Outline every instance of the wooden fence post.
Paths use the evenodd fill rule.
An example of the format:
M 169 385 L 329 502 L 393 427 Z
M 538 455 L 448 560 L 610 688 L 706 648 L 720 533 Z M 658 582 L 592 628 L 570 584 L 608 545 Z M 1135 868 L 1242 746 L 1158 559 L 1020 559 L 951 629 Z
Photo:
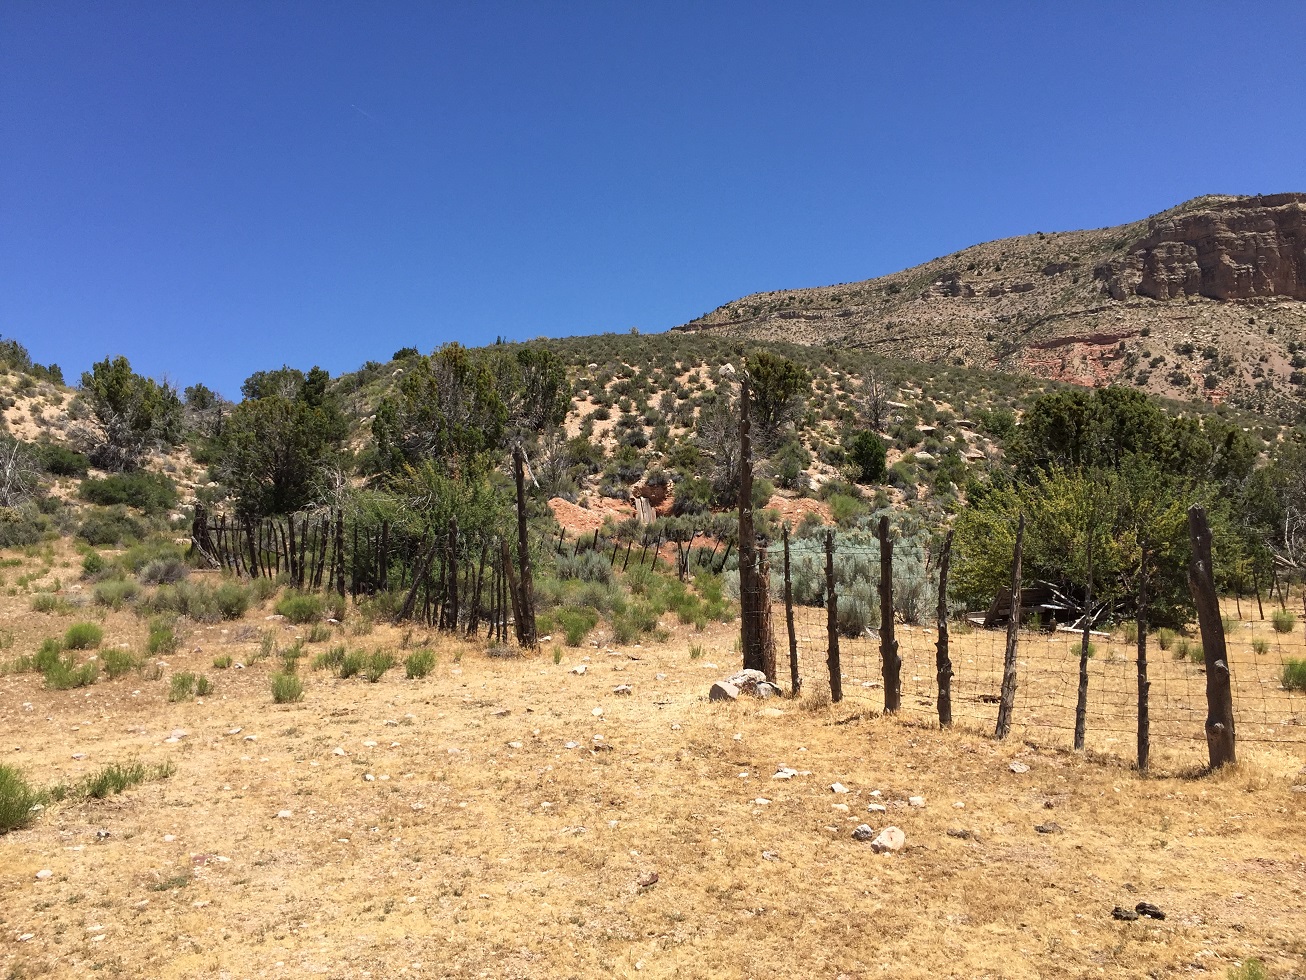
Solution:
M 950 658 L 947 595 L 947 583 L 953 534 L 951 527 L 945 536 L 939 567 L 938 601 L 936 615 L 937 638 L 936 643 L 936 678 L 938 690 L 937 706 L 939 721 L 942 729 L 952 725 L 951 682 L 954 672 Z
M 739 435 L 740 453 L 739 465 L 738 518 L 739 560 L 738 564 L 741 604 L 741 639 L 743 668 L 762 670 L 759 639 L 760 627 L 756 585 L 756 544 L 752 500 L 752 466 L 750 400 L 750 387 L 746 372 L 741 378 Z
M 524 648 L 534 649 L 537 644 L 534 609 L 533 582 L 529 552 L 524 475 L 525 462 L 523 450 L 519 442 L 514 448 L 513 455 L 517 502 L 518 548 L 518 560 L 520 564 L 520 593 L 517 600 L 518 628 L 519 641 Z
M 523 647 L 527 646 L 523 630 L 521 603 L 521 598 L 507 540 L 503 539 L 501 543 L 501 558 L 503 562 L 506 579 L 507 589 L 511 603 L 514 620 L 514 629 L 519 645 Z
M 841 670 L 837 602 L 837 594 L 834 567 L 834 557 L 835 539 L 833 529 L 828 529 L 825 536 L 827 627 L 827 636 L 828 650 L 827 663 L 831 696 L 832 702 L 837 703 L 842 700 Z
M 1004 739 L 1009 735 L 1017 685 L 1017 653 L 1019 622 L 1021 611 L 1021 567 L 1023 540 L 1026 522 L 1023 512 L 1019 518 L 1014 550 L 1011 583 L 1011 601 L 998 717 L 995 732 L 995 738 Z
M 792 595 L 790 548 L 790 528 L 786 521 L 783 530 L 784 566 L 784 598 L 789 649 L 791 684 L 791 695 L 797 695 L 801 690 L 801 679 L 799 671 L 797 643 Z
M 1205 730 L 1208 746 L 1209 766 L 1213 769 L 1236 762 L 1235 734 L 1231 688 L 1231 678 L 1211 559 L 1211 534 L 1204 509 L 1199 505 L 1193 505 L 1188 512 L 1189 535 L 1192 552 L 1188 572 L 1189 584 L 1197 609 L 1205 659 L 1207 712 Z
M 1088 666 L 1090 651 L 1090 637 L 1092 622 L 1093 555 L 1092 550 L 1093 538 L 1090 533 L 1086 546 L 1087 572 L 1087 582 L 1085 603 L 1083 609 L 1083 626 L 1080 651 L 1078 684 L 1073 745 L 1076 750 L 1082 750 L 1085 744 L 1086 726 L 1086 711 L 1089 679 Z
M 1136 617 L 1137 641 L 1137 765 L 1140 773 L 1147 773 L 1149 762 L 1150 738 L 1149 696 L 1150 684 L 1148 677 L 1147 648 L 1147 576 L 1149 555 L 1145 544 L 1141 551 Z
M 901 659 L 895 634 L 892 575 L 893 571 L 893 546 L 887 515 L 882 515 L 879 522 L 878 533 L 880 548 L 880 649 L 886 713 L 896 713 L 901 708 Z

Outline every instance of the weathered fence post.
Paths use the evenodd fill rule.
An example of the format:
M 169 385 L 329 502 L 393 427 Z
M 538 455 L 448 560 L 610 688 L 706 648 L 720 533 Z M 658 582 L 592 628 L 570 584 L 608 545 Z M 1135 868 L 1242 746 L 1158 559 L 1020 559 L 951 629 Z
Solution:
M 449 528 L 449 559 L 448 568 L 449 572 L 448 581 L 446 607 L 448 614 L 448 627 L 450 631 L 457 632 L 460 617 L 459 602 L 458 559 L 459 545 L 459 535 L 457 519 L 453 517 L 450 521 Z
M 950 657 L 947 594 L 947 583 L 953 534 L 950 528 L 946 533 L 940 558 L 938 596 L 936 619 L 937 636 L 936 645 L 936 676 L 938 691 L 937 707 L 940 726 L 946 728 L 952 725 L 951 682 L 954 673 Z
M 533 582 L 529 553 L 524 475 L 525 459 L 521 444 L 516 444 L 513 454 L 517 501 L 518 547 L 518 560 L 520 564 L 520 593 L 517 610 L 519 617 L 518 635 L 522 646 L 533 650 L 537 646 L 534 609 Z
M 769 552 L 765 546 L 756 551 L 758 569 L 755 580 L 758 591 L 758 639 L 763 671 L 768 681 L 774 684 L 776 680 L 776 659 L 769 588 L 770 587 Z
M 501 540 L 501 556 L 507 581 L 507 587 L 512 608 L 515 632 L 519 645 L 524 647 L 528 646 L 523 630 L 521 598 L 508 544 L 506 540 Z
M 1017 685 L 1017 655 L 1019 623 L 1021 611 L 1021 567 L 1023 540 L 1026 523 L 1024 513 L 1019 516 L 1014 551 L 1011 584 L 1011 601 L 998 716 L 995 731 L 995 738 L 1004 739 L 1009 735 Z
M 1137 717 L 1137 763 L 1140 774 L 1148 771 L 1150 743 L 1149 690 L 1147 655 L 1147 590 L 1148 552 L 1145 544 L 1141 552 L 1136 617 L 1137 641 L 1137 690 L 1138 694 Z
M 832 703 L 842 701 L 840 651 L 836 587 L 834 565 L 834 555 L 835 541 L 833 529 L 828 529 L 825 536 L 827 627 L 827 636 L 828 650 L 827 663 Z
M 797 695 L 801 690 L 801 680 L 799 670 L 796 632 L 793 608 L 790 551 L 790 528 L 786 521 L 783 530 L 784 566 L 784 598 L 789 651 L 791 682 L 791 695 Z
M 760 656 L 758 606 L 754 577 L 756 569 L 755 549 L 756 545 L 752 503 L 752 466 L 750 400 L 750 387 L 746 372 L 741 379 L 739 432 L 740 454 L 739 465 L 740 477 L 737 505 L 738 513 L 739 560 L 738 564 L 741 604 L 741 641 L 744 669 L 763 669 Z
M 1092 550 L 1093 539 L 1090 533 L 1086 546 L 1087 581 L 1085 602 L 1083 608 L 1083 625 L 1079 663 L 1079 672 L 1073 745 L 1076 750 L 1082 750 L 1085 744 L 1086 726 L 1086 711 L 1089 681 L 1088 664 L 1090 652 L 1090 637 L 1092 622 L 1093 557 Z
M 879 522 L 878 533 L 880 548 L 880 649 L 886 713 L 895 713 L 901 708 L 901 659 L 895 633 L 892 578 L 893 570 L 893 545 L 887 516 L 882 515 Z
M 1197 609 L 1205 659 L 1207 714 L 1205 729 L 1208 746 L 1209 765 L 1213 769 L 1236 762 L 1235 736 L 1230 673 L 1217 593 L 1215 589 L 1211 559 L 1211 534 L 1204 509 L 1199 505 L 1193 505 L 1188 512 L 1189 535 L 1192 552 L 1188 572 L 1189 584 Z

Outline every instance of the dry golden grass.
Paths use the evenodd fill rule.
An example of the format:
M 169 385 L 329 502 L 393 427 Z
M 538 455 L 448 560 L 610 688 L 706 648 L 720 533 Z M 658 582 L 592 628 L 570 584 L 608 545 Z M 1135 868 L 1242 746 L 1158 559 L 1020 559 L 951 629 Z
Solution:
M 512 660 L 488 657 L 483 646 L 433 639 L 439 665 L 425 680 L 407 681 L 400 665 L 375 684 L 300 668 L 307 694 L 298 705 L 274 706 L 268 686 L 275 658 L 241 669 L 213 670 L 212 658 L 226 654 L 245 664 L 258 649 L 256 629 L 274 628 L 286 646 L 296 634 L 261 608 L 244 623 L 194 627 L 157 680 L 133 674 L 77 691 L 45 691 L 34 674 L 0 676 L 0 750 L 36 783 L 71 780 L 114 760 L 174 761 L 176 774 L 105 801 L 49 807 L 29 828 L 0 837 L 0 976 L 174 977 L 566 977 L 939 976 L 943 977 L 1220 976 L 1242 957 L 1261 957 L 1274 977 L 1306 976 L 1306 860 L 1301 833 L 1306 802 L 1298 755 L 1243 747 L 1240 766 L 1212 777 L 1139 777 L 1118 759 L 993 740 L 974 728 L 942 732 L 918 720 L 877 718 L 864 698 L 830 706 L 815 675 L 802 701 L 708 704 L 707 686 L 735 664 L 733 629 L 672 629 L 669 642 L 611 652 L 593 648 Z M 0 599 L 17 654 L 73 619 L 32 613 L 25 596 Z M 857 823 L 904 828 L 906 851 L 881 857 L 849 835 Z M 208 674 L 217 690 L 202 701 L 168 703 L 168 676 L 178 669 Z M 106 642 L 144 649 L 145 623 L 126 611 L 105 616 Z M 1167 911 L 1166 921 L 1113 922 L 1110 909 L 1147 900 Z M 400 653 L 401 632 L 384 627 L 342 642 Z M 780 765 L 811 773 L 772 780 Z M 690 660 L 690 642 L 706 646 L 703 659 Z M 1064 833 L 1036 833 L 1049 820 Z

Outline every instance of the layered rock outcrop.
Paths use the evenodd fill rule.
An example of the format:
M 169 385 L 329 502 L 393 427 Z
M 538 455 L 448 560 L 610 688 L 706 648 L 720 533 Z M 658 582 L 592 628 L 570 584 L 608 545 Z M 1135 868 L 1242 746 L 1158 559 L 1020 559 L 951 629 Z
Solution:
M 1206 208 L 1151 221 L 1145 236 L 1133 245 L 1125 256 L 1096 270 L 1113 299 L 1122 300 L 1133 294 L 1163 300 L 1189 296 L 1226 300 L 1281 297 L 1306 301 L 1306 194 L 1286 194 L 1214 203 Z

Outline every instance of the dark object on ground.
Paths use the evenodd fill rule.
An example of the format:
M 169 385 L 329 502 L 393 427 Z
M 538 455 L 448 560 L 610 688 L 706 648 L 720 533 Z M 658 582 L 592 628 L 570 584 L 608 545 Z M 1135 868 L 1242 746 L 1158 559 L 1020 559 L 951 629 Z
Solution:
M 1139 917 L 1139 913 L 1135 911 L 1127 909 L 1118 906 L 1112 909 L 1112 918 L 1121 921 L 1136 921 Z
M 1139 902 L 1136 906 L 1136 912 L 1140 915 L 1159 920 L 1164 920 L 1166 917 L 1165 913 L 1155 905 L 1147 902 Z

